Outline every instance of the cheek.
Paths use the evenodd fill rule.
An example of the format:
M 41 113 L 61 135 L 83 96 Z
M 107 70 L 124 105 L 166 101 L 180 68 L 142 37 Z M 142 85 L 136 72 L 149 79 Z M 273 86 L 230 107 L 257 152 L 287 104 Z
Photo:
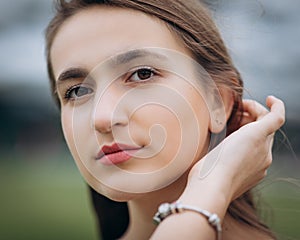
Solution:
M 61 113 L 61 119 L 62 127 L 65 139 L 73 155 L 76 151 L 85 152 L 85 145 L 89 143 L 89 140 L 95 140 L 95 135 L 92 134 L 91 130 L 91 119 L 90 108 L 86 108 L 78 106 L 73 108 L 67 106 L 62 108 Z
M 82 125 L 79 127 L 77 126 L 79 121 L 74 117 L 74 113 L 75 112 L 70 109 L 62 109 L 61 114 L 61 120 L 64 137 L 66 141 L 70 151 L 73 156 L 74 160 L 79 159 L 79 155 L 80 155 L 78 151 L 80 151 L 82 143 L 85 141 L 85 129 L 83 129 Z
M 208 127 L 209 117 L 207 109 L 201 100 L 198 98 L 193 99 L 192 95 L 188 96 L 185 102 L 177 101 L 175 105 L 163 106 L 163 104 L 149 104 L 141 108 L 132 115 L 129 124 L 129 128 L 132 133 L 132 136 L 140 136 L 144 143 L 144 145 L 148 146 L 152 161 L 143 161 L 140 167 L 140 172 L 147 171 L 153 171 L 161 169 L 171 163 L 177 166 L 178 173 L 182 169 L 186 169 L 197 159 L 202 155 L 200 155 L 206 147 L 208 136 Z
M 200 159 L 206 154 L 210 144 L 209 128 L 210 118 L 210 113 L 206 104 L 200 92 L 194 89 L 190 88 L 185 88 L 185 93 L 186 99 L 189 104 L 192 115 L 190 118 L 185 118 L 182 125 L 186 132 L 187 133 L 185 139 L 184 144 L 189 146 L 185 146 L 185 149 L 189 150 L 196 151 L 196 154 L 194 155 L 193 162 L 194 163 Z M 197 150 L 193 147 L 193 142 L 197 142 Z
M 178 113 L 173 112 L 172 109 L 163 106 L 158 104 L 149 104 L 141 108 L 133 115 L 129 125 L 130 130 L 134 133 L 140 132 L 143 135 L 144 145 L 148 146 L 151 150 L 151 154 L 154 158 L 159 156 L 159 161 L 157 161 L 157 164 L 161 164 L 162 166 L 166 163 L 170 161 L 169 159 L 175 156 L 177 150 L 180 146 L 182 135 L 182 129 L 181 125 L 180 120 L 177 115 Z M 138 131 L 138 127 L 142 128 L 142 131 Z
M 62 107 L 61 114 L 61 120 L 63 132 L 66 141 L 69 149 L 81 174 L 85 179 L 88 183 L 90 185 L 99 191 L 103 187 L 91 172 L 89 169 L 91 169 L 89 164 L 85 157 L 89 155 L 89 150 L 88 143 L 89 143 L 86 139 L 94 137 L 89 133 L 88 129 L 81 127 L 87 124 L 82 124 L 85 117 L 81 118 L 80 117 L 76 118 L 74 116 L 74 111 L 70 108 L 63 109 Z
M 72 146 L 74 146 L 74 139 L 72 137 L 73 133 L 72 120 L 72 114 L 68 111 L 62 109 L 61 112 L 61 120 L 62 128 L 64 136 L 69 148 L 71 148 L 70 149 L 72 153 Z

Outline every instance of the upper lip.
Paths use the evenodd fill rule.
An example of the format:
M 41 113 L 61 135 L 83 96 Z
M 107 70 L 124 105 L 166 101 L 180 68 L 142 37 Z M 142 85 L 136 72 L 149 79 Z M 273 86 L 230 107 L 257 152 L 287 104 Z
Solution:
M 131 150 L 137 150 L 141 148 L 141 147 L 134 146 L 130 146 L 125 144 L 117 143 L 113 143 L 113 144 L 109 146 L 110 145 L 104 145 L 99 152 L 96 157 L 96 159 L 100 159 L 105 155 L 106 155 L 122 151 Z

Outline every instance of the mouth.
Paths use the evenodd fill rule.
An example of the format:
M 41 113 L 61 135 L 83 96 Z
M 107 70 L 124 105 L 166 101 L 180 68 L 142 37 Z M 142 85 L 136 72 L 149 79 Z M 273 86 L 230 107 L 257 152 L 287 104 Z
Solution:
M 110 146 L 106 145 L 103 146 L 99 152 L 96 157 L 96 160 L 100 162 L 105 165 L 113 165 L 123 163 L 129 160 L 134 154 L 136 152 L 141 149 L 141 147 L 131 146 L 123 144 L 117 143 L 115 143 Z

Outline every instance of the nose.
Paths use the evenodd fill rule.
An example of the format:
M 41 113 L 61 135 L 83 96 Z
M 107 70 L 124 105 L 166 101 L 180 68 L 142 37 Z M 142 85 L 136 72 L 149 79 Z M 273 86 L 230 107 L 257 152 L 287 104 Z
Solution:
M 116 89 L 107 89 L 105 93 L 100 96 L 95 103 L 94 111 L 93 116 L 93 122 L 95 130 L 102 134 L 108 134 L 112 131 L 114 127 L 119 126 L 126 126 L 128 123 L 128 118 L 126 114 L 125 108 L 120 100 L 121 96 L 120 92 Z

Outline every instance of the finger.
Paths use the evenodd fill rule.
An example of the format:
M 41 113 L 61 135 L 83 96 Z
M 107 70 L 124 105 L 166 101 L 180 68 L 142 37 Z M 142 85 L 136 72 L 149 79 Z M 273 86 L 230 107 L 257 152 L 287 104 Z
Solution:
M 256 119 L 248 113 L 247 112 L 243 112 L 241 119 L 240 127 L 241 126 L 243 126 L 250 123 L 255 121 Z
M 264 106 L 257 102 L 253 100 L 243 100 L 243 104 L 244 112 L 248 114 L 247 118 L 250 119 L 254 119 L 251 121 L 254 121 L 260 119 L 268 113 L 268 111 Z
M 273 142 L 274 144 L 274 138 L 275 134 L 273 133 L 274 134 L 270 134 L 267 139 L 268 142 L 269 140 L 269 152 L 272 152 Z
M 267 135 L 273 134 L 276 131 L 284 124 L 285 118 L 285 110 L 284 103 L 279 99 L 273 96 L 269 96 L 266 101 L 267 106 L 270 108 L 270 112 L 260 119 L 259 123 L 260 129 L 261 131 Z
M 284 119 L 285 113 L 285 107 L 283 101 L 278 98 L 277 98 L 274 96 L 268 96 L 266 100 L 266 103 L 267 107 L 271 109 L 271 112 L 276 112 L 279 116 L 283 117 L 282 121 L 282 125 L 284 123 L 285 117 Z

